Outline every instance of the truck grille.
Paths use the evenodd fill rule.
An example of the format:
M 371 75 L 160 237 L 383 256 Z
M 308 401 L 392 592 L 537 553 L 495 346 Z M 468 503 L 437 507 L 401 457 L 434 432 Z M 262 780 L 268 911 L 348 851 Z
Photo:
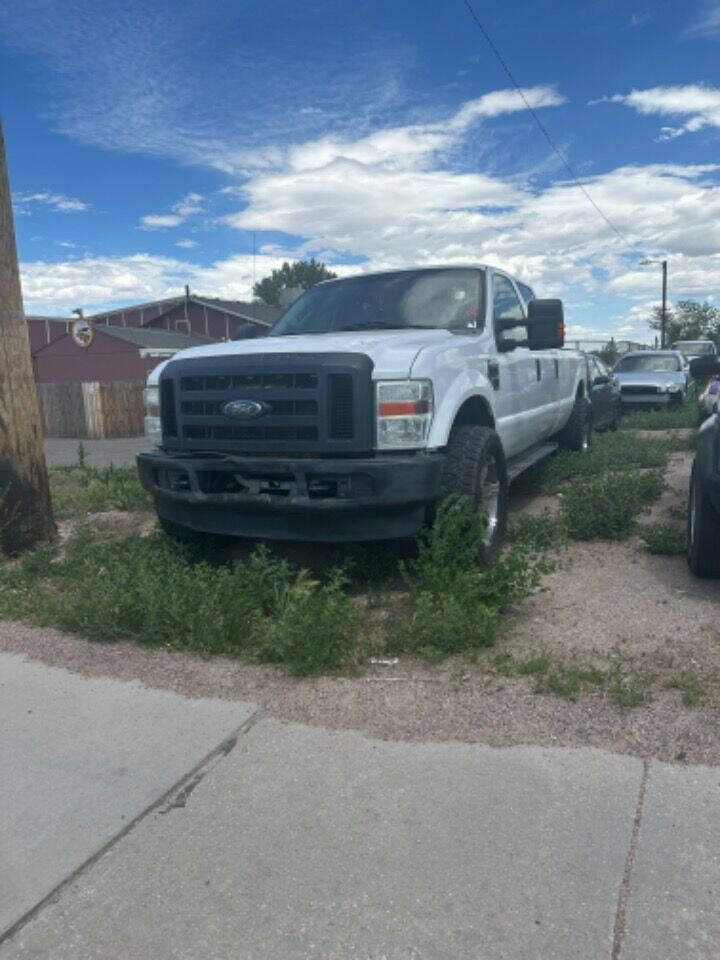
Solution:
M 163 445 L 175 449 L 274 454 L 293 453 L 331 455 L 369 452 L 373 446 L 373 393 L 371 360 L 362 354 L 262 354 L 230 357 L 179 359 L 168 364 L 160 379 Z M 225 412 L 226 405 L 233 400 L 258 401 L 262 409 L 257 416 L 235 417 Z

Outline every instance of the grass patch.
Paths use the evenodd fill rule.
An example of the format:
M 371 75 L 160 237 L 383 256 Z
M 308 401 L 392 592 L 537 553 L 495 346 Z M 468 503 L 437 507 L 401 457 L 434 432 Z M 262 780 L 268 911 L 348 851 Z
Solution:
M 619 540 L 627 538 L 634 529 L 636 518 L 645 507 L 658 499 L 664 488 L 663 474 L 657 471 L 639 473 L 607 473 L 590 479 L 582 478 L 567 484 L 563 491 L 562 512 L 570 538 L 580 540 Z
M 109 510 L 119 510 L 128 511 L 153 509 L 152 497 L 141 487 L 136 467 L 92 467 L 80 464 L 71 466 L 57 466 L 49 468 L 50 486 L 55 516 L 59 519 L 79 517 L 91 513 Z
M 631 708 L 645 704 L 648 700 L 647 681 L 638 674 L 623 672 L 621 662 L 615 661 L 608 670 L 568 663 L 554 662 L 545 654 L 525 660 L 516 660 L 511 654 L 503 654 L 495 657 L 492 662 L 494 671 L 504 676 L 535 676 L 534 693 L 554 696 L 574 702 L 584 693 L 601 693 L 618 706 Z
M 704 698 L 705 692 L 701 685 L 697 676 L 691 672 L 685 672 L 668 680 L 664 685 L 666 689 L 681 690 L 681 698 L 683 705 L 690 707 L 698 705 Z
M 682 438 L 639 438 L 630 433 L 608 432 L 594 435 L 591 451 L 583 453 L 561 452 L 528 470 L 514 485 L 514 489 L 530 494 L 539 493 L 556 494 L 568 482 L 584 478 L 593 478 L 606 473 L 619 473 L 644 469 L 664 470 L 667 466 L 669 455 L 680 447 L 687 448 L 687 441 Z
M 647 549 L 651 554 L 666 555 L 675 555 L 685 553 L 687 548 L 687 537 L 686 528 L 675 523 L 658 522 L 653 524 L 641 525 L 638 530 L 640 536 L 644 542 Z
M 323 585 L 259 548 L 247 562 L 217 567 L 159 534 L 146 538 L 130 537 L 110 543 L 96 543 L 83 533 L 69 543 L 62 557 L 48 544 L 27 553 L 16 566 L 0 568 L 0 616 L 20 618 L 39 625 L 53 625 L 95 641 L 110 642 L 125 638 L 153 646 L 166 646 L 284 664 L 291 673 L 308 674 L 324 672 L 342 665 L 354 650 L 359 623 L 357 609 L 343 591 L 342 573 L 334 570 Z
M 662 430 L 678 428 L 695 428 L 697 424 L 697 403 L 692 400 L 674 407 L 655 410 L 640 410 L 625 414 L 622 418 L 621 425 L 623 430 L 641 429 L 650 430 Z

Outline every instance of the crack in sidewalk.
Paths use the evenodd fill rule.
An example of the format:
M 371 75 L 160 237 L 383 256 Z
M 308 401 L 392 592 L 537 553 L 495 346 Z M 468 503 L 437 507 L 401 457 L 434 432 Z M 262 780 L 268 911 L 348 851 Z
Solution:
M 631 877 L 635 861 L 638 841 L 650 768 L 650 760 L 646 758 L 643 761 L 643 768 L 636 809 L 623 875 L 619 891 L 614 923 L 611 960 L 620 960 L 620 957 L 626 929 L 626 911 L 631 889 Z
M 22 928 L 33 919 L 47 906 L 58 899 L 60 893 L 83 873 L 97 862 L 149 815 L 166 803 L 167 809 L 158 811 L 164 813 L 173 808 L 185 806 L 185 802 L 177 802 L 183 795 L 185 800 L 206 774 L 208 766 L 221 757 L 227 756 L 236 745 L 240 737 L 248 734 L 263 715 L 263 709 L 259 708 L 219 744 L 215 747 L 159 797 L 140 812 L 116 834 L 61 881 L 42 899 L 4 930 L 0 930 L 0 945 L 8 941 Z

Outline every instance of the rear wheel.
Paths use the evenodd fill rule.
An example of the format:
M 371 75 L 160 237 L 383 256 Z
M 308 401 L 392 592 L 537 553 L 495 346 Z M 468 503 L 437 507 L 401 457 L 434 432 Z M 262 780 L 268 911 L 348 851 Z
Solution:
M 699 577 L 710 578 L 720 577 L 720 516 L 711 503 L 695 464 L 691 475 L 688 517 L 688 563 L 692 572 Z
M 570 417 L 567 423 L 557 436 L 557 440 L 561 448 L 565 450 L 579 452 L 586 452 L 590 449 L 592 428 L 588 403 L 584 397 L 578 396 L 573 407 Z
M 507 521 L 508 482 L 505 457 L 501 442 L 495 431 L 488 427 L 470 425 L 453 428 L 448 441 L 442 485 L 445 493 L 466 497 L 475 508 L 483 511 L 485 519 L 485 534 L 481 550 L 481 559 L 486 562 L 495 554 L 503 540 Z

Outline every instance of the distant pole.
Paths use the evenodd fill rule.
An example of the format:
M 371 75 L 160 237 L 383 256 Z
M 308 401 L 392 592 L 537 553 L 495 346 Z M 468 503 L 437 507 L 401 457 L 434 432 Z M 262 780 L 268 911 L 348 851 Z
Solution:
M 253 232 L 253 248 L 252 271 L 252 275 L 253 289 L 256 281 L 256 234 L 257 233 Z
M 3 134 L 0 124 L 0 548 L 5 554 L 13 555 L 55 535 L 39 408 L 34 379 L 26 321 L 23 308 Z
M 666 334 L 667 328 L 667 260 L 662 260 L 662 304 L 661 327 L 661 347 L 664 349 L 667 345 L 667 338 Z

